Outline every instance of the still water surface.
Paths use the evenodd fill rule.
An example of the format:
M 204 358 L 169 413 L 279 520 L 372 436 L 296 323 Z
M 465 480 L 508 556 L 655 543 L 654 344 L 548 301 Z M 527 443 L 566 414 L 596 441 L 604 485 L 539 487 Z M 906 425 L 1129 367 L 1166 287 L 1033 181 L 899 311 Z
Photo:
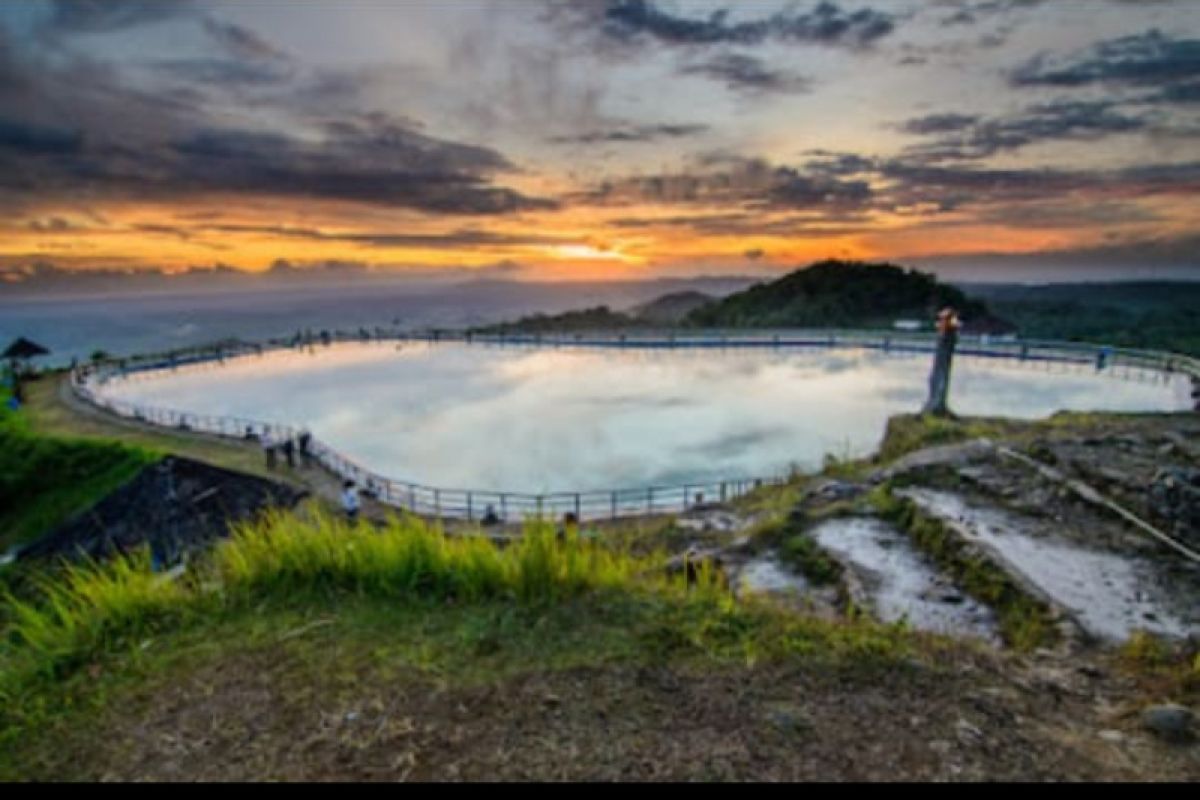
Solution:
M 336 345 L 307 352 L 287 351 L 110 382 L 103 391 L 120 399 L 203 414 L 234 415 L 310 427 L 316 436 L 380 474 L 439 487 L 538 492 L 660 485 L 778 474 L 793 466 L 818 468 L 826 452 L 842 457 L 867 455 L 878 445 L 889 415 L 918 410 L 925 396 L 930 357 L 855 350 L 686 349 L 664 350 L 505 347 L 467 344 L 373 343 Z M 961 414 L 1037 418 L 1061 410 L 1164 411 L 1188 408 L 1186 380 L 1145 373 L 1136 381 L 1085 368 L 1023 364 L 1015 361 L 959 357 L 953 368 L 951 406 Z

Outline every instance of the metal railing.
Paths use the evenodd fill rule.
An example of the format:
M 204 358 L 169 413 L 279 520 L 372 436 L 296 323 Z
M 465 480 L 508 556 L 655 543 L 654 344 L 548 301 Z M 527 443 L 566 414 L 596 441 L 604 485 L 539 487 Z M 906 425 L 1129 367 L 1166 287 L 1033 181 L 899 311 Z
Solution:
M 641 332 L 634 334 L 525 335 L 485 335 L 457 332 L 433 332 L 422 334 L 378 333 L 374 336 L 337 334 L 315 341 L 227 345 L 215 348 L 137 357 L 74 369 L 70 381 L 79 398 L 122 417 L 164 427 L 255 441 L 297 439 L 302 430 L 293 426 L 234 416 L 209 415 L 141 405 L 108 397 L 96 389 L 107 381 L 159 370 L 206 366 L 249 355 L 349 341 L 420 342 L 461 342 L 500 347 L 735 348 L 864 348 L 896 353 L 930 353 L 936 345 L 932 335 L 885 331 L 784 331 Z M 386 505 L 425 516 L 473 520 L 491 516 L 506 522 L 530 516 L 556 517 L 569 512 L 583 520 L 608 519 L 685 511 L 698 505 L 735 499 L 764 486 L 785 483 L 786 476 L 703 481 L 678 485 L 570 492 L 528 493 L 431 487 L 383 476 L 367 468 L 316 438 L 310 437 L 307 455 L 332 473 L 355 482 L 369 496 Z M 1017 360 L 1021 362 L 1086 366 L 1115 373 L 1121 367 L 1165 374 L 1183 373 L 1200 383 L 1200 361 L 1175 354 L 1083 344 L 962 337 L 957 351 L 960 355 Z

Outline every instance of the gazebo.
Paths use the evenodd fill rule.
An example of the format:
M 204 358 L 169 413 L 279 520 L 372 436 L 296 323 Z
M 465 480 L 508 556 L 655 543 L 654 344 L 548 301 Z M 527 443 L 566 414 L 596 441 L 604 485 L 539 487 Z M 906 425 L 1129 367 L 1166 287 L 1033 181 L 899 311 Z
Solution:
M 13 384 L 13 394 L 19 401 L 23 399 L 20 387 L 21 372 L 18 368 L 21 363 L 27 364 L 33 358 L 50 354 L 48 349 L 23 337 L 16 339 L 0 356 L 0 358 L 9 361 Z

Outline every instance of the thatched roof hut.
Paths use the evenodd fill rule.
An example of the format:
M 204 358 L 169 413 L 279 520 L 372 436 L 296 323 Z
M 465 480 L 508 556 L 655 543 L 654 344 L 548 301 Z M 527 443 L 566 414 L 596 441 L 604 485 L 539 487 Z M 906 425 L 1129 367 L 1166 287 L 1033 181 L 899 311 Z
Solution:
M 0 358 L 11 360 L 27 360 L 36 357 L 50 354 L 48 349 L 21 336 L 11 344 L 0 356 Z

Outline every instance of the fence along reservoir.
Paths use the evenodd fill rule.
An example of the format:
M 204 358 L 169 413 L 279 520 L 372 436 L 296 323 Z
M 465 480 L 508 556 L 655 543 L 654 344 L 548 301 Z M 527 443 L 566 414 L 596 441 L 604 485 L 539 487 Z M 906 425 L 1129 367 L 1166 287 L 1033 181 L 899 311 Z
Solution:
M 134 371 L 94 384 L 97 395 L 123 411 L 172 409 L 223 423 L 216 428 L 236 435 L 242 420 L 266 420 L 291 427 L 308 426 L 332 458 L 346 458 L 345 471 L 396 479 L 394 503 L 460 515 L 477 514 L 507 491 L 529 495 L 529 510 L 575 509 L 595 517 L 647 509 L 646 489 L 659 486 L 658 510 L 671 510 L 703 493 L 708 499 L 745 490 L 755 476 L 768 479 L 794 468 L 817 469 L 828 452 L 840 457 L 865 455 L 877 446 L 888 415 L 918 410 L 926 392 L 928 353 L 847 346 L 773 347 L 593 346 L 399 340 L 281 349 L 168 369 Z M 961 414 L 1036 418 L 1061 410 L 1169 411 L 1189 408 L 1187 376 L 1113 365 L 1099 372 L 1088 355 L 1072 361 L 973 357 L 966 346 L 954 366 L 952 405 Z M 417 494 L 404 488 L 442 487 L 444 494 Z M 458 489 L 470 489 L 478 495 L 468 500 Z

